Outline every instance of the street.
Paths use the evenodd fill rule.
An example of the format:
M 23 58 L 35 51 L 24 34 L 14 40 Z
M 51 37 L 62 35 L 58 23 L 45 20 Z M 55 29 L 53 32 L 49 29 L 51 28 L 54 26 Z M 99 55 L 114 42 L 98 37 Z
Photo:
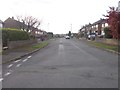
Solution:
M 3 88 L 117 88 L 118 86 L 118 55 L 96 48 L 90 46 L 86 43 L 82 41 L 79 41 L 75 39 L 71 39 L 59 38 L 60 39 L 51 40 L 48 46 L 33 54 L 29 56 L 20 59 L 16 61 L 11 62 L 7 64 L 3 65 L 3 75 L 2 82 Z

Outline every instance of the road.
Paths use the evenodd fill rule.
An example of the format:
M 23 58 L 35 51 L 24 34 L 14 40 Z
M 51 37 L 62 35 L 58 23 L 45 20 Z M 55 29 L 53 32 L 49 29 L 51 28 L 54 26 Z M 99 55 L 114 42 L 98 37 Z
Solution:
M 73 39 L 69 39 L 59 38 L 61 39 L 51 40 L 49 45 L 48 46 L 33 54 L 29 56 L 22 58 L 21 59 L 7 64 L 3 66 L 3 76 L 2 80 L 3 88 L 117 88 L 118 86 L 118 55 L 92 47 L 88 45 L 84 42 Z

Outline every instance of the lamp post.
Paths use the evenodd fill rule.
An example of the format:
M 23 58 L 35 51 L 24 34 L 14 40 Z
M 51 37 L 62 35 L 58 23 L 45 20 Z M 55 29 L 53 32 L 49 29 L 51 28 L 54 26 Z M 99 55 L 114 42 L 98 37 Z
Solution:
M 71 33 L 72 31 L 72 23 L 71 25 Z

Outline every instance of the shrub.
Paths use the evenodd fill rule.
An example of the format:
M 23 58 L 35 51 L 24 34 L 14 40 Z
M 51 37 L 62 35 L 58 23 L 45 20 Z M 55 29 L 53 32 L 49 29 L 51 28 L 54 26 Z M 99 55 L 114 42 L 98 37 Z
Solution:
M 8 40 L 11 41 L 25 40 L 29 40 L 30 39 L 29 35 L 26 31 L 22 31 L 17 29 L 3 28 L 1 29 L 2 31 L 2 37 L 3 45 L 6 45 Z
M 109 31 L 109 27 L 105 27 L 104 30 L 105 34 L 105 38 L 112 38 L 111 31 L 110 29 Z

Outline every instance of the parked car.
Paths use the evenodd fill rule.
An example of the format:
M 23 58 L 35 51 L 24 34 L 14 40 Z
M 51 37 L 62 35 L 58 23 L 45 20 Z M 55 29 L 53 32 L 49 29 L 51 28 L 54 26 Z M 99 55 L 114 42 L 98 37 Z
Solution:
M 65 36 L 66 39 L 70 39 L 70 36 Z
M 92 33 L 88 35 L 88 40 L 95 40 L 96 34 L 94 33 Z

